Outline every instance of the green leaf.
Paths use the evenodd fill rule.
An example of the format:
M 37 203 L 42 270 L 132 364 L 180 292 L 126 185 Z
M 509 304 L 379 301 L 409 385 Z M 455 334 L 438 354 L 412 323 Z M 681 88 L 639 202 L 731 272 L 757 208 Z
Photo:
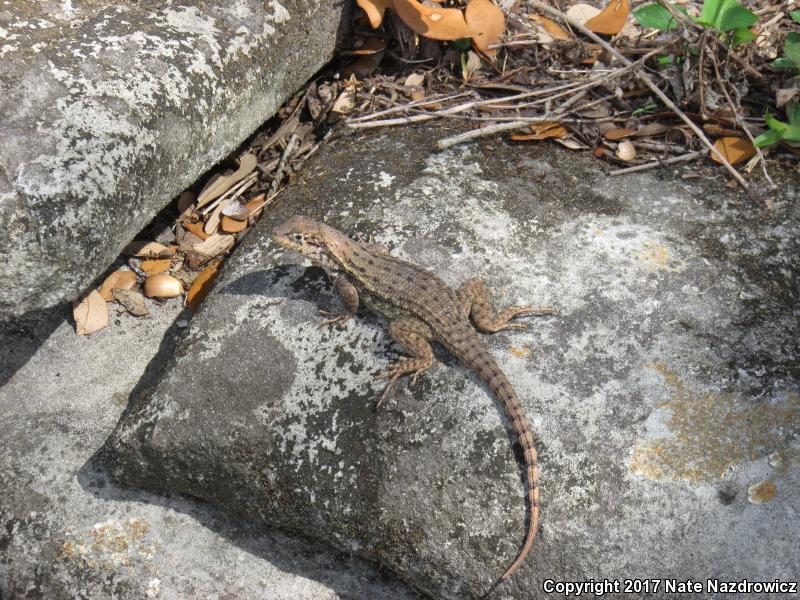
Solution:
M 790 11 L 789 16 L 795 21 L 799 23 L 800 23 L 800 11 Z
M 453 41 L 452 46 L 462 51 L 467 50 L 472 46 L 472 38 L 461 38 Z
M 748 29 L 736 29 L 734 32 L 732 37 L 734 46 L 742 44 L 751 42 L 755 40 L 757 36 Z
M 782 133 L 774 130 L 770 129 L 760 135 L 754 139 L 754 145 L 759 148 L 773 145 L 778 142 L 782 140 Z
M 701 24 L 724 32 L 737 29 L 747 29 L 758 21 L 758 16 L 745 8 L 736 0 L 705 0 L 702 8 L 700 17 L 697 22 Z
M 793 142 L 800 142 L 800 126 L 795 126 L 793 127 L 788 127 L 782 134 L 782 139 Z
M 789 59 L 784 57 L 781 57 L 774 60 L 770 65 L 775 68 L 788 69 L 796 69 L 800 68 L 800 66 Z
M 800 127 L 800 103 L 795 102 L 790 102 L 786 110 L 789 123 L 790 127 Z
M 654 3 L 646 5 L 634 11 L 633 15 L 643 27 L 653 28 L 663 31 L 667 31 L 678 28 L 679 24 L 673 15 L 663 6 Z M 670 4 L 672 8 L 686 15 L 688 10 L 684 7 L 680 7 Z
M 671 55 L 663 55 L 661 56 L 657 56 L 656 59 L 659 64 L 663 66 L 667 66 L 673 64 L 675 58 Z
M 776 131 L 781 132 L 785 131 L 789 126 L 788 124 L 781 121 L 773 117 L 772 115 L 768 110 L 765 116 L 765 121 L 769 129 Z
M 800 64 L 800 32 L 791 32 L 787 34 L 784 47 L 784 56 L 796 64 Z

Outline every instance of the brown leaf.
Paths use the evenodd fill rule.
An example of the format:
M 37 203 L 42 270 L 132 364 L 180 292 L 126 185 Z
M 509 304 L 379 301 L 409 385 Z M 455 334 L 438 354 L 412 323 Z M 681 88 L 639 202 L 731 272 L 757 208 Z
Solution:
M 608 35 L 615 35 L 621 31 L 625 24 L 629 13 L 629 5 L 628 0 L 610 0 L 609 4 L 596 16 L 586 21 L 585 26 L 593 32 Z
M 236 200 L 225 206 L 221 212 L 224 217 L 228 217 L 240 221 L 246 221 L 250 214 L 250 212 L 237 198 Z
M 146 260 L 142 261 L 140 268 L 146 273 L 151 275 L 161 273 L 169 269 L 173 260 L 169 259 L 158 259 L 156 260 Z
M 150 313 L 145 305 L 144 298 L 142 294 L 133 290 L 119 289 L 115 289 L 113 292 L 113 299 L 120 303 L 125 308 L 127 312 L 134 316 L 145 316 Z
M 130 289 L 137 283 L 137 276 L 134 271 L 119 270 L 111 273 L 103 282 L 99 291 L 100 295 L 108 302 L 112 301 L 113 297 L 112 293 L 114 289 Z
M 248 227 L 248 223 L 247 220 L 238 220 L 228 216 L 223 216 L 220 222 L 220 227 L 223 232 L 230 233 L 238 233 L 242 231 Z
M 532 134 L 512 134 L 511 139 L 515 141 L 542 140 L 553 138 L 562 138 L 567 135 L 567 131 L 565 127 L 559 123 L 555 122 L 544 122 L 542 123 L 534 124 L 530 126 Z
M 464 13 L 464 19 L 472 32 L 471 36 L 475 47 L 491 57 L 496 53 L 496 49 L 488 47 L 498 43 L 505 29 L 505 15 L 501 9 L 489 0 L 469 0 Z
M 607 132 L 603 135 L 607 139 L 613 141 L 619 140 L 630 136 L 635 133 L 635 129 L 625 128 L 618 128 Z
M 195 222 L 184 222 L 183 225 L 184 229 L 196 236 L 202 240 L 205 240 L 210 236 L 204 232 L 203 224 L 200 220 Z
M 129 256 L 133 256 L 143 258 L 155 258 L 170 257 L 175 254 L 175 249 L 166 246 L 157 242 L 139 241 L 134 241 L 125 246 L 122 253 Z
M 416 33 L 432 39 L 443 40 L 455 40 L 472 36 L 472 31 L 465 21 L 464 13 L 460 10 L 455 8 L 428 7 L 415 0 L 394 0 L 394 9 L 403 22 Z
M 381 24 L 386 8 L 392 8 L 393 2 L 392 0 L 357 0 L 358 6 L 364 10 L 372 28 L 377 29 Z
M 601 11 L 595 7 L 584 3 L 578 3 L 569 7 L 566 13 L 567 17 L 581 24 L 585 25 L 586 22 L 600 14 Z
M 204 255 L 209 258 L 212 258 L 227 251 L 235 242 L 235 236 L 226 234 L 214 234 L 201 243 L 194 246 L 193 251 Z
M 538 15 L 529 15 L 529 19 L 534 21 L 541 26 L 544 31 L 550 38 L 560 40 L 565 40 L 570 38 L 570 35 L 554 21 L 548 18 Z
M 665 133 L 670 130 L 670 126 L 659 123 L 650 123 L 643 126 L 638 129 L 633 133 L 633 137 L 641 137 L 659 135 Z
M 715 141 L 714 146 L 726 159 L 732 165 L 743 162 L 751 158 L 756 154 L 756 150 L 752 143 L 746 139 L 735 137 L 722 137 Z M 711 159 L 720 164 L 723 162 L 715 155 L 711 153 Z
M 218 273 L 220 263 L 218 262 L 203 269 L 194 281 L 186 296 L 186 306 L 196 312 L 200 304 L 205 298 L 213 287 L 214 281 Z
M 361 49 L 353 51 L 353 54 L 360 55 L 360 57 L 344 69 L 344 75 L 348 76 L 352 74 L 362 78 L 367 76 L 374 72 L 384 57 L 384 52 L 387 46 L 386 40 L 375 38 L 369 38 Z
M 256 156 L 248 153 L 240 157 L 238 169 L 229 175 L 221 176 L 216 176 L 210 180 L 200 193 L 197 203 L 197 207 L 199 208 L 226 192 L 234 185 L 246 177 L 256 168 L 257 162 Z
M 109 318 L 107 303 L 97 290 L 92 290 L 81 300 L 73 305 L 73 315 L 76 325 L 76 333 L 79 335 L 85 335 L 93 333 L 107 327 Z

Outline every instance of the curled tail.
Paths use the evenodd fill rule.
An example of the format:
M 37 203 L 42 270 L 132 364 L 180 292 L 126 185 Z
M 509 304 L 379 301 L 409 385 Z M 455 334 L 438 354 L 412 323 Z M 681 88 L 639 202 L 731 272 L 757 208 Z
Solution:
M 529 517 L 524 543 L 511 564 L 484 597 L 488 596 L 498 585 L 510 577 L 524 561 L 532 548 L 537 533 L 539 522 L 539 496 L 537 454 L 532 433 L 526 416 L 513 388 L 493 359 L 486 356 L 478 359 L 474 369 L 481 379 L 488 385 L 502 405 L 511 427 L 523 450 L 526 473 L 526 492 Z

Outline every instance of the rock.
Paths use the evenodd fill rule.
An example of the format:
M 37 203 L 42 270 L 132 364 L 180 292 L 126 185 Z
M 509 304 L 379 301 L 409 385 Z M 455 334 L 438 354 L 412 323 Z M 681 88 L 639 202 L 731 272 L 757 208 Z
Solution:
M 434 153 L 431 144 L 447 131 L 404 128 L 385 133 L 345 134 L 321 150 L 234 255 L 153 389 L 134 398 L 107 444 L 109 470 L 125 485 L 185 492 L 250 519 L 305 534 L 384 565 L 433 598 L 460 599 L 482 595 L 512 560 L 523 538 L 525 510 L 519 469 L 498 406 L 485 387 L 442 350 L 442 364 L 421 376 L 415 388 L 404 381 L 378 413 L 371 408 L 383 384 L 373 378 L 398 354 L 381 319 L 367 315 L 341 329 L 320 327 L 318 309 L 338 307 L 322 271 L 282 252 L 269 239 L 270 227 L 299 212 L 352 233 L 372 234 L 399 256 L 429 267 L 453 286 L 478 275 L 492 287 L 497 307 L 523 303 L 558 306 L 561 315 L 533 320 L 529 331 L 501 333 L 484 338 L 525 404 L 540 454 L 542 525 L 533 553 L 499 594 L 514 599 L 544 598 L 543 582 L 658 576 L 763 580 L 789 577 L 800 560 L 794 522 L 800 503 L 796 490 L 800 399 L 794 366 L 798 360 L 796 179 L 787 181 L 771 212 L 712 180 L 700 186 L 667 172 L 609 179 L 588 158 L 546 145 L 510 146 L 499 140 Z M 747 487 L 769 477 L 778 491 L 770 503 L 749 504 Z M 777 450 L 791 466 L 773 471 L 764 458 Z
M 180 320 L 189 316 L 176 299 L 160 305 L 146 299 L 152 316 L 140 319 L 119 314 L 108 328 L 90 336 L 76 336 L 65 306 L 46 319 L 42 312 L 12 332 L 0 329 L 0 596 L 4 600 L 144 599 L 181 600 L 200 598 L 238 598 L 298 600 L 334 600 L 338 598 L 379 598 L 389 600 L 410 600 L 415 596 L 400 582 L 365 563 L 306 540 L 232 519 L 208 504 L 180 495 L 158 496 L 139 490 L 122 489 L 109 480 L 96 454 L 126 406 L 130 393 L 148 387 L 175 346 Z
M 332 56 L 338 33 L 348 21 L 342 3 L 322 2 L 239 0 L 228 2 L 121 3 L 117 2 L 68 3 L 16 0 L 0 8 L 0 54 L 3 65 L 0 92 L 0 240 L 5 257 L 0 277 L 0 319 L 15 316 L 76 298 L 170 199 L 231 152 Z

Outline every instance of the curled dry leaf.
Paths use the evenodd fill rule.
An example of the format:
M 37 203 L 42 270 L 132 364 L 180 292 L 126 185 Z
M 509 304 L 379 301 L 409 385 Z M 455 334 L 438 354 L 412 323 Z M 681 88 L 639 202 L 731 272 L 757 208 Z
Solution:
M 637 155 L 636 149 L 632 142 L 628 139 L 624 139 L 618 146 L 616 154 L 619 159 L 628 162 L 632 161 Z
M 585 22 L 585 26 L 593 32 L 608 35 L 615 35 L 619 33 L 625 25 L 629 12 L 629 5 L 628 0 L 611 0 L 608 4 L 599 14 Z
M 144 298 L 141 293 L 133 290 L 115 289 L 113 292 L 113 299 L 121 304 L 129 314 L 139 317 L 148 315 L 149 311 L 145 305 Z
M 605 138 L 609 140 L 614 141 L 629 137 L 635 134 L 636 130 L 629 128 L 618 128 L 607 132 L 604 135 Z
M 205 240 L 210 236 L 204 232 L 204 226 L 203 222 L 199 221 L 195 221 L 193 222 L 184 222 L 183 225 L 184 229 L 202 240 Z
M 505 29 L 505 15 L 501 9 L 489 0 L 469 0 L 464 13 L 465 22 L 472 32 L 471 36 L 475 47 L 490 56 L 495 55 L 496 49 L 489 47 L 498 43 Z
M 722 154 L 732 166 L 750 159 L 756 154 L 756 149 L 750 141 L 742 138 L 734 137 L 721 137 L 714 144 L 715 148 Z M 715 155 L 711 153 L 711 159 L 720 164 L 723 162 Z
M 424 73 L 412 73 L 405 79 L 404 84 L 407 87 L 418 87 L 422 85 L 424 81 L 425 75 Z
M 472 31 L 466 22 L 463 11 L 455 8 L 428 7 L 415 0 L 394 0 L 394 7 L 398 15 L 405 24 L 416 33 L 432 39 L 443 40 L 454 40 L 473 36 Z
M 633 137 L 640 137 L 660 135 L 670 130 L 670 126 L 659 123 L 653 122 L 655 123 L 650 123 L 641 127 L 634 132 Z
M 149 275 L 161 273 L 168 270 L 171 267 L 172 261 L 171 259 L 157 259 L 153 260 L 144 260 L 140 265 L 141 270 Z
M 248 153 L 242 156 L 239 161 L 239 166 L 237 170 L 229 175 L 221 176 L 216 176 L 210 180 L 201 192 L 197 202 L 197 208 L 201 207 L 226 192 L 234 185 L 246 177 L 256 168 L 257 162 L 256 156 Z
M 112 292 L 116 289 L 130 289 L 137 283 L 137 276 L 134 271 L 119 270 L 113 272 L 106 278 L 102 284 L 99 292 L 102 297 L 108 302 L 112 301 L 113 297 Z
M 223 232 L 232 234 L 241 232 L 245 230 L 248 226 L 248 222 L 245 220 L 237 220 L 227 216 L 223 216 L 220 222 L 220 228 Z
M 193 247 L 193 251 L 202 254 L 208 258 L 212 258 L 227 251 L 235 243 L 235 236 L 226 234 L 219 234 L 219 233 L 208 237 L 207 239 Z
M 194 281 L 186 296 L 186 306 L 196 312 L 200 304 L 205 298 L 212 288 L 215 279 L 218 273 L 220 263 L 218 262 L 203 269 Z
M 80 301 L 75 303 L 73 307 L 73 315 L 76 325 L 76 333 L 79 335 L 85 335 L 90 334 L 105 328 L 108 324 L 108 308 L 106 302 L 97 290 L 92 290 Z
M 355 87 L 348 87 L 341 93 L 332 106 L 331 111 L 337 113 L 346 114 L 352 111 L 355 103 Z
M 218 204 L 208 217 L 204 226 L 203 227 L 203 231 L 208 235 L 212 235 L 217 231 L 222 215 L 223 209 L 232 202 L 233 202 L 234 198 L 227 198 Z
M 366 14 L 372 28 L 377 29 L 380 25 L 382 21 L 384 13 L 387 8 L 392 8 L 393 4 L 393 0 L 357 0 L 358 5 Z
M 139 241 L 134 241 L 125 246 L 122 253 L 129 256 L 133 256 L 141 258 L 161 258 L 170 257 L 175 254 L 176 248 L 166 246 L 157 242 Z
M 567 131 L 564 126 L 557 122 L 545 122 L 531 125 L 530 128 L 532 133 L 528 134 L 512 134 L 511 139 L 515 141 L 544 140 L 550 138 L 562 138 L 567 135 Z
M 178 296 L 183 293 L 183 288 L 180 281 L 176 278 L 172 276 L 164 274 L 150 275 L 144 282 L 143 291 L 145 296 L 150 297 L 170 298 Z

